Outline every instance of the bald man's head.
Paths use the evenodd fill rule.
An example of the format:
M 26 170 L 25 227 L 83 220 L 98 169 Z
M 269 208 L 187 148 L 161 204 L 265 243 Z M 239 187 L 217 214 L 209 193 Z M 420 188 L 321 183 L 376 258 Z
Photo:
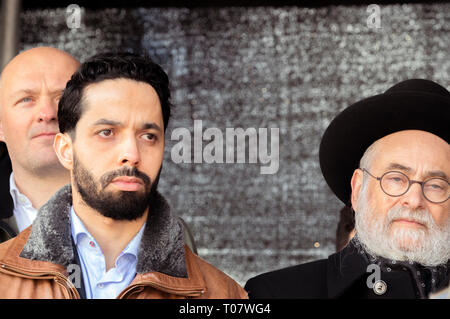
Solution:
M 2 101 L 4 92 L 3 87 L 5 83 L 8 84 L 12 80 L 11 77 L 15 77 L 16 79 L 22 75 L 24 77 L 31 74 L 33 78 L 40 73 L 45 72 L 51 72 L 52 76 L 56 75 L 55 81 L 62 76 L 65 77 L 68 71 L 72 75 L 79 65 L 79 61 L 67 52 L 51 47 L 37 47 L 24 51 L 13 58 L 3 69 L 0 75 L 0 104 Z M 68 70 L 56 70 L 57 68 L 63 66 Z M 23 74 L 24 71 L 28 74 Z
M 54 134 L 58 132 L 57 111 L 58 102 L 67 82 L 79 66 L 79 62 L 71 55 L 61 50 L 49 47 L 39 47 L 22 52 L 11 60 L 2 71 L 0 81 L 0 141 L 4 141 L 7 145 L 14 171 L 18 169 L 24 169 L 38 174 L 45 173 L 45 169 L 59 169 L 60 165 L 52 147 Z

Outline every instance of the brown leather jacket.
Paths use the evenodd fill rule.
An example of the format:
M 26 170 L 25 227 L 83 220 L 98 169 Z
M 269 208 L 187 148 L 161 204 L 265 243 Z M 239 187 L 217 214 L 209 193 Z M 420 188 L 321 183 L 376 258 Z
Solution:
M 66 186 L 56 193 L 48 203 L 42 207 L 34 223 L 16 237 L 0 245 L 0 298 L 80 298 L 79 292 L 70 279 L 67 267 L 76 262 L 76 251 L 70 233 L 70 220 L 68 214 L 70 207 L 71 192 L 70 187 Z M 163 197 L 158 194 L 157 205 L 152 208 L 152 216 L 147 222 L 138 255 L 137 275 L 128 287 L 119 294 L 118 298 L 214 298 L 218 299 L 227 298 L 239 299 L 247 297 L 247 293 L 231 278 L 193 253 L 183 242 L 182 229 L 177 219 L 170 216 L 168 206 Z

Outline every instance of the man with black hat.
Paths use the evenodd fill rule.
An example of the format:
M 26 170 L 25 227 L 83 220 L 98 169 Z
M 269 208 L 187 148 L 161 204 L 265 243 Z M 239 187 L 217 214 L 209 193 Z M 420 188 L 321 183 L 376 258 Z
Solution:
M 365 99 L 350 106 L 335 118 L 325 132 L 321 142 L 319 155 L 322 172 L 328 184 L 339 199 L 354 209 L 356 235 L 343 250 L 324 259 L 263 274 L 249 280 L 245 287 L 251 298 L 426 298 L 449 284 L 450 228 L 449 178 L 450 174 L 450 92 L 430 80 L 414 79 L 400 82 L 382 94 Z

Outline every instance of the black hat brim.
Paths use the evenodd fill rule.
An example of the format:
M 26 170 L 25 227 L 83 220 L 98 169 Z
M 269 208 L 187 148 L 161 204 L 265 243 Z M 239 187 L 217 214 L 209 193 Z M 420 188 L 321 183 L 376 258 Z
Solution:
M 351 187 L 350 183 L 354 170 L 358 168 L 360 160 L 367 148 L 377 140 L 392 133 L 405 130 L 423 130 L 438 136 L 449 143 L 450 135 L 449 125 L 450 121 L 450 98 L 436 94 L 417 92 L 385 93 L 365 99 L 354 104 L 342 111 L 331 123 L 323 135 L 319 152 L 320 166 L 324 177 L 329 186 L 339 199 L 346 204 L 350 204 Z

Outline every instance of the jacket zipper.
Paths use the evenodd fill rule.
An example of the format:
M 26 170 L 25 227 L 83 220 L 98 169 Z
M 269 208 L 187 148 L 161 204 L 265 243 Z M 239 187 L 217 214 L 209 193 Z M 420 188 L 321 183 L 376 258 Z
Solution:
M 153 282 L 148 281 L 133 285 L 128 287 L 120 293 L 117 297 L 117 299 L 121 299 L 126 295 L 128 294 L 133 290 L 140 287 L 144 287 L 144 288 L 149 286 L 164 292 L 176 295 L 191 297 L 201 296 L 204 292 L 204 290 L 202 289 L 181 291 L 176 289 L 171 289 Z
M 60 273 L 56 272 L 44 272 L 28 273 L 17 269 L 12 267 L 5 264 L 1 264 L 1 269 L 4 269 L 10 272 L 16 273 L 22 275 L 31 279 L 50 279 L 48 277 L 52 277 L 57 283 L 61 285 L 60 280 L 63 284 L 64 288 L 68 291 L 69 296 L 73 297 L 73 299 L 80 299 L 80 296 L 76 288 L 65 276 Z

